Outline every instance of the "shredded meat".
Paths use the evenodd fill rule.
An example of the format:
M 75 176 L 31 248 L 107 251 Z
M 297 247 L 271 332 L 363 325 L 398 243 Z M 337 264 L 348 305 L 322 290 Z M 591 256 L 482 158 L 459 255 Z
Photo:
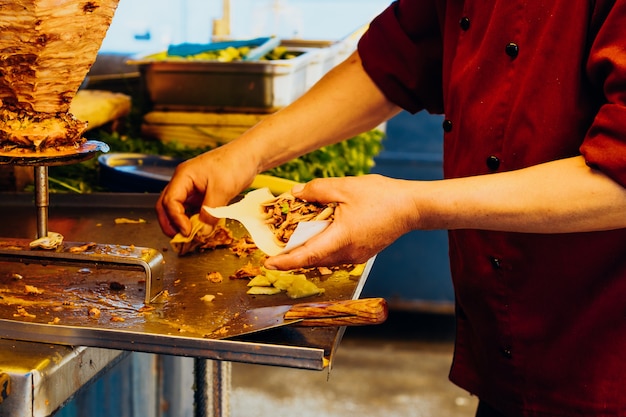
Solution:
M 223 278 L 220 272 L 218 271 L 214 271 L 206 274 L 206 276 L 207 280 L 213 283 L 221 283 L 223 280 Z
M 229 277 L 231 279 L 249 279 L 261 274 L 262 272 L 260 265 L 254 265 L 250 262 L 243 267 L 237 270 L 234 274 Z
M 227 247 L 232 244 L 234 240 L 232 232 L 223 225 L 217 224 L 214 229 L 209 235 L 204 235 L 200 231 L 196 237 L 201 243 L 199 247 L 200 250 L 209 250 L 222 247 Z
M 239 257 L 246 257 L 256 250 L 257 248 L 256 244 L 255 244 L 250 236 L 246 236 L 236 241 L 233 245 L 230 246 L 230 250 Z
M 283 194 L 263 204 L 262 208 L 267 217 L 266 221 L 272 230 L 279 244 L 286 245 L 297 226 L 300 222 L 320 220 L 333 220 L 336 203 L 332 203 L 324 205 L 312 202 L 307 202 L 303 200 L 296 198 L 289 194 Z

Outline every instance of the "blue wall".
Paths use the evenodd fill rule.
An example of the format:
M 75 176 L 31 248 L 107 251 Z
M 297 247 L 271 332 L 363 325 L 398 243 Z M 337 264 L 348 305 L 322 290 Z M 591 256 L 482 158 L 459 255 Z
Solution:
M 406 308 L 419 310 L 428 309 L 451 311 L 454 299 L 449 268 L 447 231 L 415 231 L 403 236 L 379 254 L 374 265 L 363 292 L 363 296 L 382 296 L 388 299 L 392 307 Z M 442 179 L 442 117 L 422 112 L 415 115 L 403 112 L 391 120 L 387 126 L 387 137 L 384 143 L 384 149 L 376 158 L 376 165 L 372 171 L 389 177 L 408 179 L 433 180 Z

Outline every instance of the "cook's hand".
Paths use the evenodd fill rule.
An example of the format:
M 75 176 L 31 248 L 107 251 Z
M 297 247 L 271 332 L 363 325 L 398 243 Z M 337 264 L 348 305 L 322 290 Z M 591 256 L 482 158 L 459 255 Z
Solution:
M 176 169 L 172 178 L 161 194 L 156 205 L 157 217 L 162 230 L 167 235 L 171 237 L 180 232 L 187 237 L 191 231 L 191 225 L 188 215 L 199 211 L 202 205 L 213 207 L 225 205 L 242 190 L 251 183 L 254 178 L 254 171 L 241 163 L 242 157 L 225 145 L 181 163 Z M 217 220 L 207 215 L 204 211 L 200 211 L 201 220 L 208 224 L 214 224 Z
M 305 267 L 338 265 L 349 263 L 363 263 L 389 245 L 399 237 L 411 230 L 418 217 L 406 181 L 388 178 L 378 175 L 366 175 L 367 176 L 321 179 L 316 179 L 303 186 L 297 186 L 291 191 L 295 196 L 305 200 L 326 203 L 335 202 L 339 203 L 335 210 L 334 220 L 327 229 L 304 244 L 288 253 L 268 258 L 264 265 L 272 269 L 287 270 Z

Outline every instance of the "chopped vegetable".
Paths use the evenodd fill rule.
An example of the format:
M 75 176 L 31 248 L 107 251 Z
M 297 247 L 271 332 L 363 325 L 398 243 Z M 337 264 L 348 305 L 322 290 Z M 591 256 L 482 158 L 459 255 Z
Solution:
M 291 298 L 302 298 L 322 294 L 325 290 L 319 287 L 311 281 L 303 274 L 294 273 L 291 271 L 283 271 L 269 270 L 262 268 L 263 274 L 253 277 L 248 284 L 250 288 L 247 293 L 253 295 L 271 295 L 278 294 L 284 291 Z
M 289 286 L 286 291 L 288 296 L 293 299 L 302 298 L 322 294 L 325 290 L 322 288 L 317 287 L 314 283 L 308 280 L 304 276 L 300 275 L 295 275 L 292 285 Z
M 291 274 L 284 274 L 280 276 L 279 276 L 273 284 L 275 287 L 280 289 L 284 291 L 287 291 L 294 281 L 296 276 Z
M 180 62 L 189 61 L 206 61 L 229 62 L 241 61 L 247 56 L 251 49 L 249 46 L 244 46 L 236 47 L 230 46 L 223 49 L 201 52 L 196 54 L 184 56 L 176 55 L 169 55 L 167 51 L 164 51 L 144 57 L 146 60 L 159 61 L 176 61 Z M 293 59 L 303 52 L 293 51 L 284 46 L 278 46 L 259 59 L 262 61 L 279 60 Z
M 267 276 L 259 275 L 250 280 L 248 284 L 246 284 L 250 287 L 259 286 L 265 287 L 269 287 L 272 286 L 272 281 L 271 283 Z
M 274 295 L 280 293 L 281 291 L 280 289 L 273 287 L 257 286 L 253 286 L 255 287 L 250 287 L 247 292 L 247 294 L 252 295 Z

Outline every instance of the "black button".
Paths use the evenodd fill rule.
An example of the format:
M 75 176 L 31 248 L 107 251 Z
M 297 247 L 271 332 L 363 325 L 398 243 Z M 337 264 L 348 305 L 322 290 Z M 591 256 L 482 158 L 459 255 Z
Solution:
M 504 358 L 509 359 L 513 358 L 512 357 L 512 353 L 511 348 L 507 346 L 508 347 L 505 347 L 501 348 L 500 352 Z
M 490 261 L 493 268 L 493 269 L 497 270 L 501 269 L 502 265 L 501 264 L 501 260 L 498 258 L 494 257 L 490 257 Z
M 470 27 L 470 19 L 467 17 L 462 17 L 459 22 L 459 24 L 461 28 L 463 31 L 467 31 Z
M 442 124 L 443 130 L 446 132 L 451 132 L 452 130 L 453 125 L 451 120 L 447 119 L 445 119 Z
M 512 42 L 511 42 L 506 45 L 505 50 L 506 54 L 512 58 L 516 58 L 518 56 L 519 52 L 519 48 L 517 44 Z
M 486 164 L 488 168 L 492 171 L 496 171 L 500 166 L 500 159 L 496 156 L 491 155 L 493 156 L 489 156 L 486 160 Z

